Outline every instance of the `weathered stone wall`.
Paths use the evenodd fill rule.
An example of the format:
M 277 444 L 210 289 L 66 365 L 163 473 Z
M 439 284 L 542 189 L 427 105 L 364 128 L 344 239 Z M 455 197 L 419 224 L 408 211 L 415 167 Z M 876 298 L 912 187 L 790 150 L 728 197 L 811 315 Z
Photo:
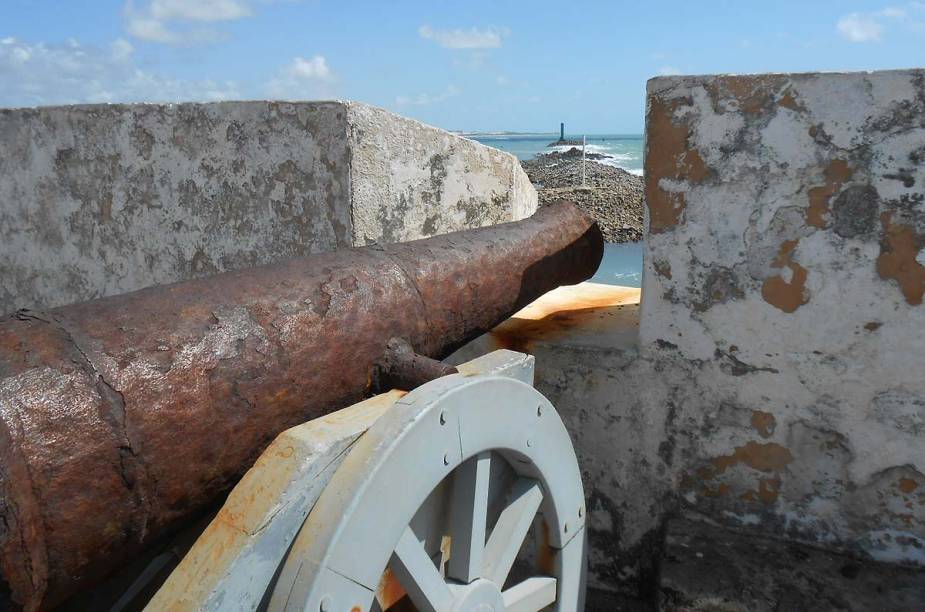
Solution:
M 44 308 L 346 246 L 411 239 L 529 216 L 536 207 L 536 193 L 512 156 L 375 108 L 348 102 L 232 102 L 208 104 L 150 105 L 100 105 L 0 110 L 0 314 L 24 307 Z
M 361 245 L 373 242 L 396 242 L 468 228 L 525 218 L 533 213 L 537 206 L 536 192 L 516 158 L 475 142 L 374 107 L 348 103 L 348 138 L 351 154 L 351 182 L 354 245 Z
M 545 309 L 537 320 L 512 319 L 467 349 L 468 357 L 501 346 L 536 355 L 536 385 L 560 411 L 576 447 L 588 499 L 589 587 L 653 594 L 665 520 L 679 513 L 738 529 L 812 543 L 882 560 L 925 563 L 925 190 L 925 71 L 883 73 L 658 78 L 649 82 L 646 171 L 648 222 L 641 307 L 628 306 L 620 294 L 600 301 L 586 286 L 573 288 L 573 299 Z
M 537 354 L 537 387 L 550 394 L 570 425 L 587 478 L 592 587 L 651 586 L 652 549 L 668 516 L 682 510 L 719 524 L 827 546 L 882 560 L 925 564 L 925 231 L 925 71 L 869 73 L 656 78 L 648 84 L 646 180 L 648 218 L 638 348 L 619 342 L 608 350 L 569 350 L 570 367 L 555 358 L 565 347 Z M 621 350 L 626 362 L 608 368 L 613 350 Z
M 872 73 L 657 78 L 648 84 L 646 190 L 649 219 L 640 328 L 641 367 L 672 373 L 652 383 L 670 385 L 664 405 L 651 407 L 667 444 L 651 459 L 673 477 L 684 504 L 726 524 L 757 527 L 780 535 L 854 550 L 880 559 L 925 562 L 925 251 L 925 70 Z
M 676 447 L 662 458 L 678 477 L 683 500 L 719 521 L 751 525 L 798 538 L 862 551 L 883 560 L 925 561 L 925 279 L 925 70 L 863 74 L 826 74 L 658 78 L 648 82 L 646 189 L 649 219 L 640 333 L 642 352 L 665 367 L 689 372 L 696 392 L 669 406 L 664 430 Z

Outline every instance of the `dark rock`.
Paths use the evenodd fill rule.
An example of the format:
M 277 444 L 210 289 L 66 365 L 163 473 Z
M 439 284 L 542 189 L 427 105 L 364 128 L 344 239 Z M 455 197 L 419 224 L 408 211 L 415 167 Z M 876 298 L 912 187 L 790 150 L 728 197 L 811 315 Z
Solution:
M 584 144 L 582 140 L 574 139 L 560 139 L 550 143 L 546 147 L 563 146 L 581 146 Z
M 545 162 L 550 163 L 551 161 L 565 159 L 582 159 L 582 150 L 574 146 L 565 151 L 556 151 L 544 154 L 542 158 Z M 608 158 L 608 155 L 588 152 L 584 155 L 587 160 L 599 160 Z
M 585 188 L 581 187 L 582 157 L 580 149 L 573 148 L 566 151 L 540 155 L 533 159 L 520 162 L 538 192 L 540 206 L 561 200 L 573 201 L 580 208 L 597 220 L 606 241 L 614 243 L 640 241 L 643 237 L 644 214 L 643 209 L 643 178 L 620 169 L 597 162 L 609 156 L 589 152 L 586 156 L 585 173 Z

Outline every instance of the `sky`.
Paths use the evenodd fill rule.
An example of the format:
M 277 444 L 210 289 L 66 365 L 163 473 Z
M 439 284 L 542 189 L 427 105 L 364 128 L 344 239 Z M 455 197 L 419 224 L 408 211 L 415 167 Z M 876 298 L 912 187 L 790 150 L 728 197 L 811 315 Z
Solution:
M 556 131 L 563 120 L 569 133 L 642 133 L 645 81 L 656 75 L 685 74 L 862 70 L 925 67 L 925 1 L 885 2 L 809 0 L 560 1 L 470 0 L 0 0 L 0 108 L 88 102 L 199 101 L 247 99 L 348 99 L 366 102 L 446 129 L 472 131 Z

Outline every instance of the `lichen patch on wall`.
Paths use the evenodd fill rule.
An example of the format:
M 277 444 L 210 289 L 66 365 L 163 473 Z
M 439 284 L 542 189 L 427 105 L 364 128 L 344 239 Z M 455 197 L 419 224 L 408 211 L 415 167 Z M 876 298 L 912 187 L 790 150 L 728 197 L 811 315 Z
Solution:
M 823 185 L 810 188 L 808 192 L 809 204 L 806 213 L 806 222 L 810 225 L 822 229 L 828 228 L 830 222 L 829 216 L 831 212 L 829 201 L 837 193 L 844 183 L 851 179 L 853 171 L 846 161 L 841 159 L 833 159 L 824 170 L 825 181 Z
M 914 479 L 908 478 L 901 478 L 898 482 L 897 486 L 900 491 L 907 494 L 915 491 L 918 487 L 918 483 Z
M 785 469 L 794 459 L 790 450 L 774 442 L 762 443 L 750 441 L 743 446 L 737 447 L 729 454 L 714 458 L 711 462 L 714 468 L 713 476 L 721 474 L 731 467 L 742 464 L 762 472 L 773 472 Z
M 685 197 L 683 192 L 668 189 L 661 183 L 662 179 L 676 179 L 683 177 L 690 184 L 700 183 L 708 176 L 709 171 L 698 151 L 688 146 L 690 131 L 684 121 L 675 119 L 675 113 L 683 105 L 690 105 L 690 100 L 677 99 L 666 101 L 657 98 L 650 100 L 646 150 L 646 166 L 654 170 L 646 174 L 646 200 L 649 211 L 649 232 L 656 233 L 666 231 L 679 223 L 685 207 Z
M 765 438 L 769 438 L 773 435 L 776 428 L 776 420 L 773 414 L 758 410 L 752 410 L 751 424 L 761 437 Z
M 925 246 L 925 236 L 918 234 L 913 227 L 893 221 L 893 213 L 888 211 L 881 214 L 880 218 L 883 229 L 883 236 L 880 255 L 877 259 L 877 272 L 882 278 L 896 281 L 899 285 L 903 295 L 908 303 L 915 306 L 921 305 L 925 291 L 925 267 L 918 260 L 919 255 Z
M 718 76 L 705 85 L 714 103 L 714 106 L 751 115 L 763 114 L 780 94 L 780 106 L 787 107 L 796 106 L 794 94 L 790 87 L 781 92 L 782 87 L 786 85 L 786 78 L 774 75 L 762 75 L 758 76 Z
M 788 240 L 782 244 L 777 256 L 770 266 L 774 268 L 786 270 L 789 278 L 785 278 L 783 273 L 765 280 L 762 286 L 762 295 L 765 301 L 786 313 L 793 313 L 798 308 L 809 301 L 809 296 L 805 286 L 808 272 L 805 268 L 792 260 L 792 254 L 798 244 L 798 240 Z

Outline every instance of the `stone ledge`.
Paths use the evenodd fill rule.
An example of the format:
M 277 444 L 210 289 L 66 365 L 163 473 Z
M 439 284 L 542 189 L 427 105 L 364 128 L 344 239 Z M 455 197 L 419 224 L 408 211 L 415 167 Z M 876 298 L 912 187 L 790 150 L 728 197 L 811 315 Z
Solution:
M 736 532 L 689 518 L 678 518 L 668 521 L 665 551 L 662 562 L 659 592 L 659 609 L 664 611 L 755 612 L 783 610 L 916 610 L 925 602 L 925 570 L 863 560 L 793 542 L 786 542 L 747 532 Z

